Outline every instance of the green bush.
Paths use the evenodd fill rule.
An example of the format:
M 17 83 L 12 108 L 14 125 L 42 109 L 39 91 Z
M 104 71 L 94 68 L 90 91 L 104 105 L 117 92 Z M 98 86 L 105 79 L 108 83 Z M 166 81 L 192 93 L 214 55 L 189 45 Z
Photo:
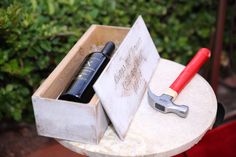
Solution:
M 92 24 L 98 24 L 122 26 L 131 26 L 139 14 L 143 16 L 158 50 L 162 57 L 171 59 L 185 64 L 187 61 L 199 47 L 207 47 L 210 41 L 209 37 L 215 23 L 216 5 L 213 0 L 209 1 L 202 0 L 196 1 L 176 1 L 172 0 L 162 1 L 149 0 L 151 1 L 139 0 L 135 1 L 131 0 L 122 0 L 118 1 L 112 0 L 85 0 L 81 1 L 69 0 L 1 0 L 0 3 L 0 88 L 0 120 L 13 119 L 17 121 L 29 121 L 33 119 L 31 99 L 31 95 L 40 84 L 40 81 L 46 78 L 74 44 L 87 29 Z

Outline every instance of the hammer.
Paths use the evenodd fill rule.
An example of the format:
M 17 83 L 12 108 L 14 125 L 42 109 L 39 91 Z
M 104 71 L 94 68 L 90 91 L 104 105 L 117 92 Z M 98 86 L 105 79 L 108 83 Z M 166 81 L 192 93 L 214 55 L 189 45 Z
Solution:
M 177 78 L 171 85 L 166 92 L 165 92 L 160 96 L 155 95 L 148 87 L 148 100 L 150 105 L 155 109 L 163 113 L 174 113 L 183 118 L 187 116 L 189 110 L 188 106 L 182 105 L 177 105 L 173 102 L 178 95 L 181 91 L 188 83 L 199 70 L 202 65 L 208 60 L 211 54 L 210 50 L 206 48 L 201 48 L 187 65 L 180 74 Z

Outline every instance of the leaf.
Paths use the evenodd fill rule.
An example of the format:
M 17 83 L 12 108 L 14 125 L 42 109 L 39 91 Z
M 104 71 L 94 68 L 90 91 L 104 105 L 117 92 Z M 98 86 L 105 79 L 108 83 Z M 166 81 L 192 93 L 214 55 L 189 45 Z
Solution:
M 33 11 L 35 11 L 38 5 L 37 4 L 37 0 L 31 0 L 32 7 Z
M 55 9 L 54 2 L 51 0 L 47 0 L 48 8 L 49 15 L 53 15 L 55 13 Z
M 75 0 L 68 0 L 69 4 L 72 5 L 75 3 Z
M 20 68 L 20 67 L 18 63 L 17 59 L 11 59 L 9 63 L 5 63 L 1 68 L 1 72 L 2 71 L 12 74 L 17 74 Z
M 45 41 L 47 42 L 40 42 L 40 46 L 42 49 L 43 50 L 47 51 L 48 52 L 52 51 L 52 48 L 50 43 L 48 42 L 50 41 Z
M 42 69 L 46 68 L 49 64 L 49 60 L 50 60 L 48 56 L 40 56 L 38 62 L 40 69 Z
M 104 2 L 104 0 L 93 0 L 93 4 L 94 2 L 97 6 L 102 7 Z
M 15 85 L 9 84 L 6 86 L 6 91 L 9 92 L 11 92 L 13 90 L 14 86 Z

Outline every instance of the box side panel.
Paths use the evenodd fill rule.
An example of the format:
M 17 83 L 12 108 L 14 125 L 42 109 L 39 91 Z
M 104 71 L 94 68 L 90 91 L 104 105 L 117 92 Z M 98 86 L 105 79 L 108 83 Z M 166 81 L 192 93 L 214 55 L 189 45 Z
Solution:
M 101 103 L 99 102 L 97 106 L 96 107 L 97 119 L 96 117 L 97 123 L 96 122 L 97 126 L 97 141 L 98 139 L 97 143 L 99 143 L 99 142 L 103 136 L 107 128 L 110 121 L 109 120 L 109 119 L 106 114 L 103 108 Z
M 36 97 L 32 97 L 33 105 L 37 128 L 38 134 L 49 137 L 57 138 L 76 141 L 87 143 L 93 143 L 93 144 L 97 143 L 96 127 L 96 115 L 94 105 L 85 104 L 81 104 L 72 102 L 63 101 Z

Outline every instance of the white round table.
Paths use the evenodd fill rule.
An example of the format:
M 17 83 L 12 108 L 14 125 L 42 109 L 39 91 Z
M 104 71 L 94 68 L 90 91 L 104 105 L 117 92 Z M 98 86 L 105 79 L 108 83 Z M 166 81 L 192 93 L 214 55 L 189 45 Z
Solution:
M 63 140 L 58 140 L 62 145 L 75 152 L 89 156 L 157 156 L 172 156 L 187 150 L 196 144 L 212 126 L 215 120 L 217 109 L 217 103 L 215 95 L 211 87 L 201 76 L 197 74 L 182 91 L 174 102 L 175 103 L 181 105 L 183 104 L 189 106 L 189 112 L 187 118 L 181 118 L 174 114 L 164 114 L 155 110 L 148 104 L 147 97 L 147 91 L 145 94 L 138 110 L 132 122 L 124 142 L 119 139 L 111 126 L 109 126 L 99 144 L 98 145 L 84 144 L 81 143 Z M 153 76 L 149 84 L 151 89 L 155 94 L 160 95 L 166 90 L 175 79 L 184 67 L 177 63 L 165 59 L 161 59 Z

